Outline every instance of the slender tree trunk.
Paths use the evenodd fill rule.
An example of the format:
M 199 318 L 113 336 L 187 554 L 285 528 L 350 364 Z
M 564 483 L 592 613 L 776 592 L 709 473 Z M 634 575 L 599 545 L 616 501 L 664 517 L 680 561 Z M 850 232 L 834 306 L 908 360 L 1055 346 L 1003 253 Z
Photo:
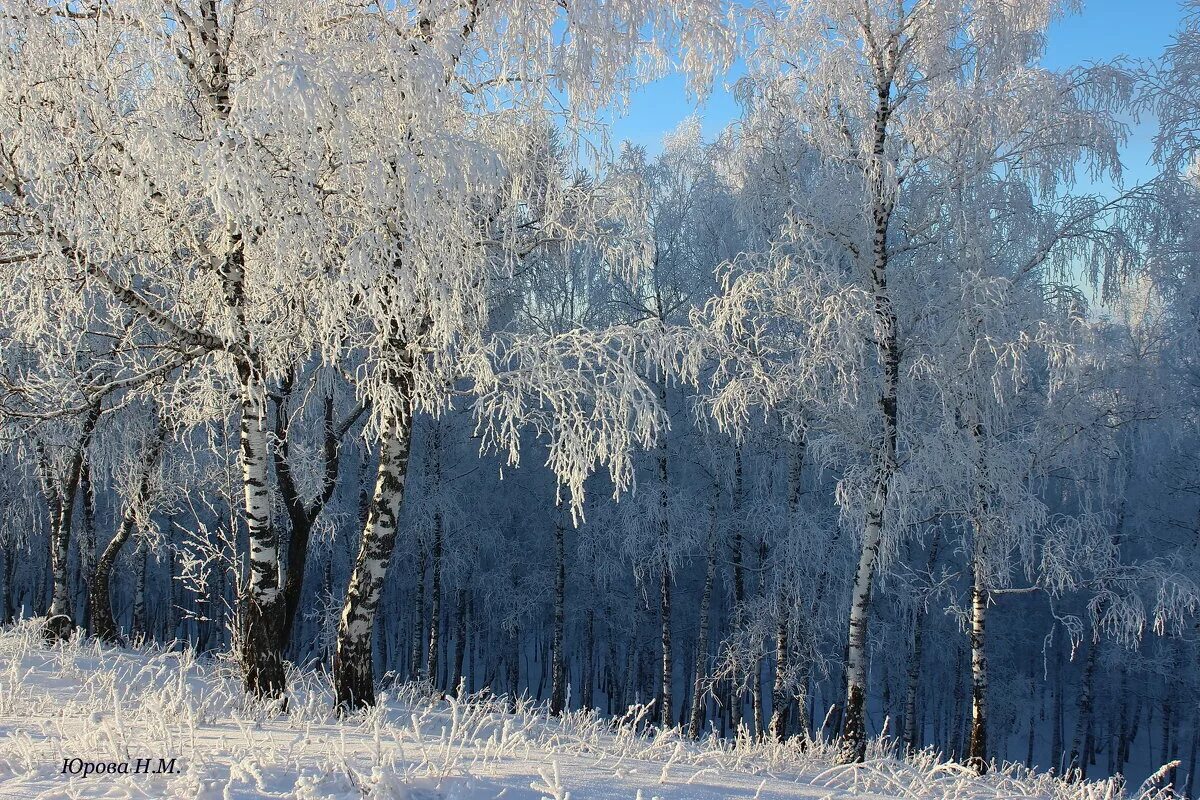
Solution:
M 778 594 L 778 612 L 775 641 L 775 678 L 772 690 L 772 714 L 769 731 L 772 738 L 778 741 L 786 736 L 795 678 L 792 674 L 790 662 L 791 651 L 790 635 L 791 613 L 795 606 L 791 593 L 782 588 Z M 792 442 L 789 449 L 788 476 L 788 499 L 789 525 L 797 519 L 799 513 L 806 443 L 805 435 L 801 433 L 798 439 Z
M 702 593 L 698 621 L 694 684 L 688 731 L 689 736 L 694 739 L 700 738 L 705 720 L 705 709 L 708 690 L 708 681 L 710 625 L 710 612 L 717 565 L 716 550 L 716 510 L 714 506 L 713 517 L 708 538 L 704 589 Z
M 80 490 L 82 501 L 83 521 L 79 546 L 80 570 L 83 587 L 83 596 L 80 603 L 82 609 L 80 614 L 88 633 L 92 633 L 90 595 L 94 578 L 96 551 L 95 493 L 92 478 L 90 460 L 85 459 L 81 467 Z
M 430 683 L 436 686 L 438 679 L 440 636 L 442 609 L 442 574 L 444 542 L 444 529 L 441 511 L 434 513 L 433 523 L 434 529 L 431 556 L 431 583 L 429 595 L 430 609 L 428 641 L 426 657 L 425 675 Z
M 673 575 L 671 563 L 670 542 L 668 453 L 665 440 L 657 447 L 658 499 L 658 546 L 660 566 L 660 608 L 661 670 L 659 678 L 658 707 L 659 721 L 662 728 L 673 727 L 672 705 L 673 672 L 672 655 L 671 620 Z M 660 382 L 658 388 L 659 401 L 665 410 L 667 401 L 665 383 Z
M 584 650 L 583 657 L 581 699 L 581 706 L 585 709 L 594 709 L 594 688 L 596 680 L 594 661 L 594 654 L 596 646 L 595 637 L 595 611 L 594 606 L 590 600 L 586 612 Z M 595 596 L 593 589 L 593 601 Z
M 1197 797 L 1196 790 L 1197 785 L 1196 778 L 1196 772 L 1198 764 L 1198 751 L 1200 751 L 1200 712 L 1194 711 L 1192 717 L 1192 735 L 1188 760 L 1187 783 L 1185 795 L 1193 800 Z
M 456 647 L 452 690 L 457 691 L 465 686 L 468 691 L 470 687 L 466 687 L 466 676 L 464 672 L 464 667 L 467 644 L 467 610 L 468 604 L 467 600 L 468 593 L 466 588 L 460 588 L 457 593 L 456 622 Z
M 10 545 L 6 542 L 0 544 L 0 576 L 3 580 L 4 584 L 3 592 L 0 596 L 0 625 L 7 625 L 13 621 L 13 606 L 12 575 L 11 564 L 13 559 L 10 553 Z
M 550 709 L 552 714 L 561 715 L 566 708 L 565 627 L 565 583 L 566 577 L 565 528 L 562 509 L 556 509 L 554 526 L 555 572 L 552 643 L 551 648 L 551 692 Z
M 1162 719 L 1161 734 L 1162 748 L 1160 762 L 1164 764 L 1174 760 L 1174 747 L 1172 739 L 1173 709 L 1169 699 L 1164 699 L 1162 706 Z M 1165 784 L 1174 787 L 1176 780 L 1176 768 L 1172 767 L 1167 773 Z
M 1087 744 L 1092 724 L 1094 672 L 1100 643 L 1094 642 L 1090 648 L 1084 670 L 1080 691 L 1076 729 L 1068 762 L 1067 777 L 1072 780 L 1085 780 L 1087 776 L 1088 759 Z
M 989 594 L 982 573 L 982 567 L 977 558 L 973 568 L 974 580 L 972 596 L 971 630 L 970 634 L 972 679 L 972 721 L 969 740 L 967 765 L 982 775 L 988 770 L 987 720 L 987 661 L 985 651 L 985 626 Z
M 734 602 L 731 625 L 734 632 L 739 631 L 742 626 L 742 616 L 744 612 L 745 592 L 743 561 L 743 536 L 742 527 L 744 516 L 743 499 L 743 467 L 741 446 L 735 452 L 734 498 L 735 512 L 732 559 Z M 731 732 L 736 736 L 742 721 L 743 703 L 742 682 L 740 672 L 735 670 L 731 680 L 729 707 Z
M 892 478 L 896 468 L 898 417 L 897 396 L 900 354 L 895 315 L 887 283 L 889 252 L 887 237 L 894 200 L 887 188 L 886 144 L 891 113 L 891 80 L 881 80 L 877 86 L 872 149 L 867 175 L 872 195 L 873 236 L 870 278 L 877 321 L 881 331 L 878 341 L 879 358 L 883 368 L 882 383 L 879 399 L 881 425 L 879 449 L 875 454 L 875 473 L 867 504 L 862 547 L 853 585 L 848 638 L 846 696 L 843 739 L 838 758 L 839 763 L 861 762 L 865 759 L 867 733 L 865 712 L 867 668 L 866 652 L 870 602 L 876 566 L 883 541 L 885 514 Z
M 51 571 L 52 584 L 51 601 L 46 617 L 45 634 L 50 641 L 60 641 L 69 638 L 75 625 L 72 614 L 68 572 L 69 545 L 77 496 L 88 448 L 100 415 L 100 404 L 92 404 L 84 417 L 80 440 L 69 462 L 66 473 L 60 480 L 53 475 L 53 469 L 44 453 L 38 457 L 42 462 L 43 483 L 49 504 L 51 535 Z
M 165 641 L 182 640 L 183 604 L 182 583 L 179 577 L 179 571 L 178 558 L 174 540 L 177 525 L 176 516 L 172 514 L 166 519 L 165 540 L 166 553 L 168 560 L 168 569 L 170 606 L 166 615 L 165 636 Z
M 134 556 L 134 574 L 135 580 L 131 626 L 131 636 L 136 641 L 143 640 L 148 634 L 147 626 L 145 596 L 146 573 L 149 551 L 147 538 L 143 535 L 138 538 Z
M 763 689 L 763 657 L 758 657 L 754 662 L 751 690 L 751 695 L 753 722 L 753 736 L 757 739 L 763 738 L 766 732 L 765 725 Z
M 442 585 L 444 553 L 444 521 L 439 505 L 433 513 L 433 537 L 431 557 L 430 617 L 427 655 L 426 662 L 426 675 L 429 681 L 437 687 L 438 681 L 440 634 L 442 611 Z M 442 476 L 441 471 L 441 422 L 435 419 L 432 425 L 430 450 L 433 491 L 435 495 L 440 494 Z
M 275 422 L 275 434 L 277 446 L 273 453 L 280 492 L 289 519 L 290 531 L 286 555 L 286 568 L 283 589 L 284 612 L 280 632 L 279 649 L 284 652 L 292 641 L 296 618 L 302 597 L 312 530 L 317 519 L 336 489 L 340 465 L 340 440 L 362 413 L 362 406 L 357 407 L 339 427 L 334 424 L 334 403 L 332 395 L 324 399 L 323 420 L 323 455 L 324 467 L 323 484 L 317 497 L 310 503 L 306 503 L 295 484 L 291 468 L 289 439 L 290 423 L 286 402 L 291 393 L 293 378 L 289 376 L 281 392 L 284 399 L 278 404 Z
M 970 661 L 969 647 L 965 650 L 957 642 L 955 647 L 956 655 L 954 674 L 954 701 L 953 710 L 950 716 L 951 738 L 951 752 L 953 758 L 961 760 L 965 752 L 967 740 L 967 731 L 964 722 L 967 705 L 966 694 L 964 687 L 968 684 L 962 678 L 964 674 L 964 661 Z
M 866 688 L 866 651 L 870 600 L 875 567 L 882 541 L 883 502 L 877 491 L 869 513 L 865 541 L 854 580 L 852 594 L 846 671 L 847 687 L 843 728 L 843 739 L 838 758 L 839 763 L 859 763 L 865 758 L 866 746 L 865 708 Z
M 510 707 L 515 708 L 516 703 L 521 694 L 520 687 L 520 658 L 521 654 L 520 637 L 520 629 L 514 625 L 510 633 L 509 640 L 508 675 L 507 675 L 510 697 Z
M 411 407 L 401 409 L 402 418 L 388 420 L 380 450 L 375 488 L 359 551 L 350 579 L 339 626 L 333 673 L 337 706 L 344 711 L 375 704 L 373 680 L 372 640 L 377 608 L 388 566 L 396 542 L 398 517 L 403 502 L 412 431 Z M 400 395 L 407 400 L 411 395 L 411 388 L 406 382 Z
M 780 742 L 786 735 L 790 699 L 788 695 L 789 678 L 788 674 L 789 632 L 788 614 L 785 606 L 789 602 L 782 592 L 779 601 L 781 607 L 779 613 L 776 627 L 775 648 L 776 669 L 772 692 L 772 712 L 769 730 L 771 738 Z
M 1063 736 L 1063 706 L 1062 663 L 1061 649 L 1055 647 L 1055 670 L 1054 679 L 1052 732 L 1051 751 L 1051 768 L 1058 774 L 1062 774 L 1064 749 Z
M 412 639 L 410 649 L 410 667 L 409 671 L 410 679 L 416 681 L 421 679 L 423 666 L 423 648 L 426 625 L 425 618 L 425 577 L 427 558 L 427 552 L 423 544 L 418 544 L 418 556 L 416 560 L 416 572 L 414 610 L 415 618 L 412 630 Z
M 923 638 L 926 613 L 920 606 L 915 612 L 912 645 L 908 667 L 905 701 L 905 715 L 904 741 L 907 752 L 911 754 L 921 747 L 919 735 L 920 727 L 918 719 L 917 703 L 923 654 Z M 940 542 L 940 529 L 936 529 L 931 540 L 926 573 L 931 574 L 936 565 Z
M 95 635 L 105 641 L 113 642 L 120 641 L 111 606 L 111 577 L 113 569 L 122 550 L 135 529 L 138 514 L 144 510 L 149 499 L 153 472 L 160 458 L 165 439 L 165 431 L 160 422 L 156 427 L 146 445 L 139 468 L 137 488 L 134 497 L 124 510 L 117 531 L 105 548 L 96 564 L 91 589 L 92 628 Z M 217 613 L 214 607 L 213 614 Z
M 1035 670 L 1035 665 L 1031 662 L 1029 687 L 1030 691 L 1030 711 L 1027 735 L 1027 749 L 1025 762 L 1025 766 L 1029 769 L 1033 769 L 1037 710 L 1033 708 L 1035 700 L 1036 683 Z M 1042 703 L 1042 708 L 1044 711 L 1044 703 Z

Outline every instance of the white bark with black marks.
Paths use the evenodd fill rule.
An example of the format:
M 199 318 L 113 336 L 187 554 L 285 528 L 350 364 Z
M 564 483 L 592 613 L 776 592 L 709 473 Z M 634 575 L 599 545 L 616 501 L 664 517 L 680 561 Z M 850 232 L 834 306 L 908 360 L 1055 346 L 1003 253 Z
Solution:
M 377 610 L 389 564 L 396 543 L 399 513 L 404 499 L 411 442 L 412 421 L 410 417 L 389 420 L 384 428 L 385 434 L 381 442 L 375 487 L 366 524 L 343 606 L 338 632 L 333 671 L 336 703 L 341 710 L 350 711 L 374 704 L 372 640 Z

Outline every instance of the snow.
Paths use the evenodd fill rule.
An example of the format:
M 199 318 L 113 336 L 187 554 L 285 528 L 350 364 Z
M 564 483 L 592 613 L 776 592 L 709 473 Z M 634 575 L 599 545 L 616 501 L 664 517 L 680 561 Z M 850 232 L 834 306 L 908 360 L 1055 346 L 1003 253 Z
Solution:
M 288 713 L 245 700 L 234 661 L 157 648 L 128 650 L 80 640 L 44 647 L 33 622 L 0 630 L 0 798 L 193 798 L 203 800 L 246 798 L 393 798 L 405 800 L 609 800 L 708 800 L 808 798 L 947 798 L 966 800 L 1026 797 L 1096 800 L 1123 796 L 1119 780 L 1074 785 L 1012 765 L 978 778 L 960 765 L 941 763 L 928 751 L 908 761 L 896 759 L 882 742 L 873 742 L 865 765 L 833 767 L 834 748 L 818 741 L 804 751 L 798 743 L 686 741 L 674 730 L 650 734 L 637 732 L 649 709 L 636 708 L 615 724 L 578 711 L 554 720 L 544 706 L 524 701 L 507 713 L 505 699 L 485 696 L 436 698 L 420 685 L 396 685 L 381 692 L 378 708 L 340 721 L 332 712 L 332 690 L 325 674 L 292 670 Z M 65 759 L 124 764 L 125 774 L 82 774 L 62 774 Z M 160 759 L 175 759 L 175 774 L 154 774 Z M 1145 786 L 1136 794 L 1145 800 L 1165 794 Z M 139 759 L 149 759 L 145 773 L 134 772 Z

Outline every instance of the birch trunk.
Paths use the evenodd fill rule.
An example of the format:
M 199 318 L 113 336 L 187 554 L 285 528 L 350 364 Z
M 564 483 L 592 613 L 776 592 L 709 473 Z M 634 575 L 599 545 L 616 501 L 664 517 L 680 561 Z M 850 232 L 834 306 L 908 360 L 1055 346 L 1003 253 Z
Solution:
M 989 594 L 982 575 L 982 567 L 976 559 L 972 595 L 971 632 L 970 636 L 972 679 L 972 722 L 969 740 L 967 765 L 981 775 L 988 770 L 987 736 L 987 704 L 986 700 L 988 679 L 985 649 L 985 625 Z
M 404 495 L 412 426 L 409 409 L 404 409 L 405 419 L 391 419 L 384 429 L 386 433 L 381 445 L 375 487 L 365 528 L 341 614 L 333 669 L 336 703 L 343 712 L 374 704 L 372 637 L 377 609 L 388 567 L 396 542 L 398 518 Z
M 883 371 L 879 404 L 881 416 L 880 442 L 875 457 L 875 474 L 866 509 L 863 541 L 853 586 L 849 624 L 845 713 L 842 743 L 838 757 L 839 764 L 861 762 L 865 758 L 867 733 L 865 721 L 867 638 L 870 602 L 874 576 L 884 533 L 884 518 L 892 479 L 896 468 L 898 415 L 897 394 L 900 358 L 895 314 L 887 284 L 889 253 L 887 237 L 894 202 L 887 188 L 886 144 L 891 113 L 891 82 L 880 69 L 876 92 L 872 151 L 866 177 L 871 182 L 873 235 L 870 280 L 879 335 L 878 352 Z
M 254 365 L 243 359 L 238 365 L 240 385 L 241 419 L 240 430 L 242 475 L 248 551 L 248 575 L 243 587 L 240 605 L 241 623 L 241 660 L 245 690 L 251 695 L 266 699 L 281 699 L 286 686 L 280 643 L 285 606 L 280 588 L 278 532 L 273 524 L 269 484 L 269 462 L 265 387 Z
M 92 478 L 90 461 L 85 459 L 81 467 L 80 488 L 82 503 L 83 521 L 79 546 L 80 574 L 82 585 L 82 597 L 79 602 L 81 609 L 80 613 L 88 633 L 92 632 L 92 621 L 90 595 L 94 580 L 96 553 L 95 493 Z
M 42 481 L 49 508 L 51 554 L 51 599 L 44 631 L 50 641 L 61 641 L 69 638 L 75 626 L 71 607 L 68 554 L 76 501 L 89 445 L 100 416 L 100 406 L 96 404 L 90 407 L 84 417 L 79 441 L 71 456 L 66 472 L 61 479 L 53 474 L 53 468 L 39 444 L 38 451 Z
M 659 446 L 657 456 L 657 467 L 659 483 L 659 538 L 658 545 L 660 561 L 660 601 L 661 657 L 660 690 L 658 696 L 659 723 L 663 729 L 673 727 L 672 708 L 672 688 L 673 678 L 671 626 L 672 592 L 673 577 L 670 556 L 670 531 L 668 513 L 668 458 L 665 442 Z M 666 403 L 665 388 L 660 385 L 659 396 L 664 408 Z
M 882 541 L 882 504 L 877 498 L 869 515 L 865 538 L 854 580 L 851 604 L 846 671 L 847 692 L 843 726 L 843 739 L 838 756 L 839 763 L 854 763 L 864 761 L 866 746 L 865 710 L 866 684 L 866 650 L 870 600 L 875 567 Z
M 786 596 L 781 596 L 779 601 L 781 607 L 777 623 L 775 643 L 776 670 L 772 691 L 772 712 L 769 730 L 771 738 L 780 742 L 786 735 L 790 700 L 788 689 L 789 631 L 789 622 L 786 607 L 789 602 Z

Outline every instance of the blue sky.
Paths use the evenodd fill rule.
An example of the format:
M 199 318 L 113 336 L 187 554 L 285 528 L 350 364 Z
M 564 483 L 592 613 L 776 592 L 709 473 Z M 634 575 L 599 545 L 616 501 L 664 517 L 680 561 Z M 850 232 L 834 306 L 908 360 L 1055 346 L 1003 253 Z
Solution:
M 1157 57 L 1174 34 L 1182 15 L 1181 5 L 1174 0 L 1085 0 L 1083 11 L 1056 22 L 1049 33 L 1045 65 L 1057 69 L 1080 63 L 1109 60 L 1123 54 L 1136 58 Z M 659 150 L 662 137 L 692 113 L 700 113 L 706 137 L 711 137 L 738 115 L 738 108 L 726 88 L 719 85 L 704 105 L 698 107 L 687 99 L 683 79 L 671 75 L 654 83 L 632 98 L 627 114 L 614 125 L 614 140 L 628 139 L 645 146 L 653 152 Z M 1147 163 L 1151 148 L 1152 122 L 1131 128 L 1130 141 L 1123 158 L 1129 181 L 1136 181 L 1152 174 Z

